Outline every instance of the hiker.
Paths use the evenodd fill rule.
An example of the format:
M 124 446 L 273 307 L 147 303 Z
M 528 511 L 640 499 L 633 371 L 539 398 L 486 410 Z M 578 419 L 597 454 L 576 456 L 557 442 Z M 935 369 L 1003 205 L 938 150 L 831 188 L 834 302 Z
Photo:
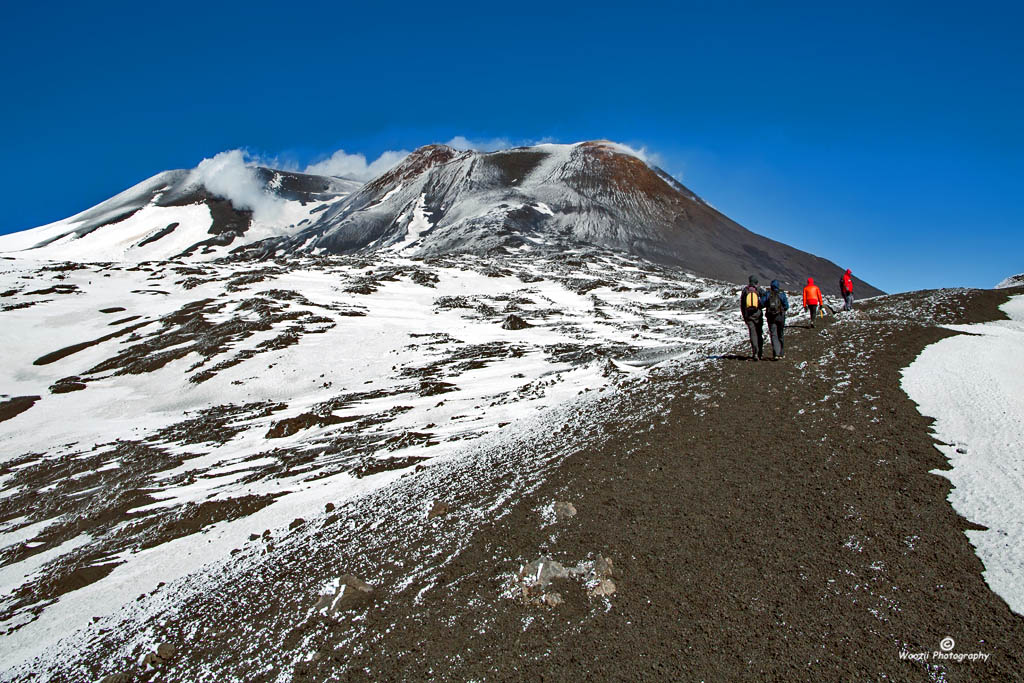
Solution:
M 749 284 L 741 291 L 740 306 L 742 317 L 748 328 L 752 350 L 752 360 L 757 361 L 762 358 L 764 337 L 763 336 L 763 317 L 762 310 L 766 303 L 767 296 L 763 289 L 757 288 L 758 280 L 756 276 L 751 275 L 748 280 Z
M 840 289 L 844 304 L 843 311 L 852 311 L 853 294 L 851 270 L 847 269 L 842 277 L 840 281 Z
M 817 316 L 819 308 L 824 302 L 823 296 L 819 287 L 815 285 L 813 278 L 807 278 L 807 284 L 803 290 L 803 306 L 804 310 L 810 310 L 811 328 L 815 327 L 815 319 Z
M 781 288 L 778 280 L 771 280 L 770 288 L 765 305 L 765 310 L 773 352 L 773 360 L 784 358 L 784 333 L 786 312 L 789 307 L 788 298 L 786 294 Z

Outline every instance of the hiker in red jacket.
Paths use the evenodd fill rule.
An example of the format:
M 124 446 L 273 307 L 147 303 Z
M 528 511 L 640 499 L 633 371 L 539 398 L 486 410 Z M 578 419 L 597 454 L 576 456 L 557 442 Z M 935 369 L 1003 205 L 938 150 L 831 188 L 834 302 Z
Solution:
M 811 327 L 815 327 L 815 319 L 818 313 L 819 307 L 824 303 L 823 296 L 819 287 L 815 285 L 813 278 L 807 278 L 807 284 L 803 290 L 803 306 L 804 310 L 810 310 Z
M 840 288 L 842 297 L 844 300 L 844 306 L 843 311 L 852 311 L 853 294 L 851 270 L 847 269 L 842 277 L 840 281 Z

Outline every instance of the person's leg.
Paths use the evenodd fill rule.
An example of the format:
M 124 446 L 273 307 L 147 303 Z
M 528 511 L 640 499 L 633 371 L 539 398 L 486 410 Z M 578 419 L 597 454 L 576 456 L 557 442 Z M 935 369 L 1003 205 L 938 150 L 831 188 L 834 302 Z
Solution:
M 814 327 L 815 325 L 818 309 L 818 305 L 814 304 L 810 304 L 808 307 L 810 314 L 811 326 Z
M 853 303 L 853 296 L 852 291 L 845 296 L 846 302 L 846 310 L 852 311 Z
M 782 354 L 781 343 L 779 336 L 780 325 L 778 319 L 769 319 L 769 333 L 772 345 L 773 357 L 777 358 Z
M 752 319 L 747 319 L 746 323 L 749 332 L 750 342 L 752 350 L 752 357 L 757 360 L 758 354 L 758 341 L 760 337 L 756 324 L 756 321 Z
M 784 357 L 784 340 L 785 320 L 785 316 L 781 316 L 778 321 L 778 327 L 777 332 L 779 344 L 779 358 Z
M 757 347 L 757 355 L 758 359 L 763 358 L 764 334 L 763 324 L 764 322 L 761 316 L 756 319 L 757 337 L 758 342 Z

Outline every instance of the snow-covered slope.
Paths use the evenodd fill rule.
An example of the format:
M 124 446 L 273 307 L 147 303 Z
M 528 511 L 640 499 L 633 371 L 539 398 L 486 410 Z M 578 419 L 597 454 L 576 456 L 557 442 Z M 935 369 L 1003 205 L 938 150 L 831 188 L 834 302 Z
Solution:
M 89 637 L 94 618 L 110 625 L 141 609 L 164 610 L 161 599 L 137 601 L 138 597 L 231 557 L 231 551 L 286 530 L 294 520 L 323 516 L 324 507 L 390 485 L 406 473 L 466 454 L 480 439 L 503 439 L 576 400 L 613 390 L 660 362 L 689 362 L 738 337 L 734 287 L 601 250 L 544 257 L 529 254 L 483 259 L 470 254 L 419 261 L 383 252 L 373 257 L 296 258 L 269 263 L 36 264 L 22 259 L 0 259 L 0 341 L 6 353 L 0 372 L 0 613 L 0 660 L 7 669 L 42 654 L 55 655 L 61 637 Z
M 995 286 L 996 289 L 1000 289 L 1007 288 L 1024 286 L 1024 273 L 1007 277 Z
M 66 219 L 30 230 L 0 236 L 0 252 L 13 253 L 35 259 L 70 260 L 84 262 L 148 261 L 187 257 L 193 260 L 207 260 L 224 255 L 237 246 L 270 237 L 290 234 L 308 224 L 316 215 L 360 187 L 362 183 L 340 178 L 320 177 L 241 165 L 245 193 L 209 189 L 201 172 L 184 170 L 163 172 L 88 210 Z M 234 194 L 241 194 L 243 198 L 228 198 Z

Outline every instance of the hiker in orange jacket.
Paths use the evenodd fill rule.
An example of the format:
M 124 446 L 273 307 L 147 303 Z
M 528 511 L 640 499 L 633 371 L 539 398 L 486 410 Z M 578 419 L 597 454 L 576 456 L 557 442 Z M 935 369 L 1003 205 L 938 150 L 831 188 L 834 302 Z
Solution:
M 841 294 L 844 300 L 844 306 L 843 311 L 851 311 L 853 300 L 852 277 L 851 270 L 847 269 L 842 277 L 840 281 L 840 288 Z
M 815 327 L 815 319 L 817 316 L 819 308 L 824 302 L 823 296 L 819 287 L 815 285 L 813 278 L 807 278 L 807 284 L 803 290 L 803 306 L 804 310 L 810 310 L 811 327 Z

